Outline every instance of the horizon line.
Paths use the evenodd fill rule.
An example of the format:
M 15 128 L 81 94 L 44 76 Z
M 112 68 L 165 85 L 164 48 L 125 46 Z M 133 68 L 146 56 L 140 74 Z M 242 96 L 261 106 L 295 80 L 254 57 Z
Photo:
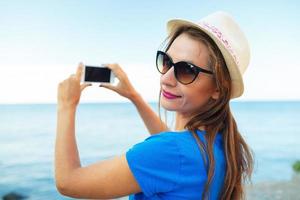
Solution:
M 300 102 L 300 99 L 239 99 L 232 99 L 234 100 L 230 100 L 230 102 L 246 102 L 244 103 L 251 102 Z M 0 105 L 55 105 L 58 103 L 54 102 L 0 102 Z M 125 101 L 89 101 L 81 102 L 77 105 L 84 104 L 113 104 L 128 103 L 132 103 L 132 102 L 128 100 L 123 100 Z M 152 101 L 146 101 L 146 103 L 158 103 L 158 101 L 150 100 Z

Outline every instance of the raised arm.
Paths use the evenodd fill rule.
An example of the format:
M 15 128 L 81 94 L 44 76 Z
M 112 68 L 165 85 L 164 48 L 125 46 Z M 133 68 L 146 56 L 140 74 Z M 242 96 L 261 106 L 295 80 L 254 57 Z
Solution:
M 148 130 L 150 134 L 154 134 L 168 130 L 168 128 L 163 121 L 161 121 L 157 114 L 152 110 L 152 109 L 143 99 L 137 92 L 131 99 L 131 100 L 134 104 L 136 107 Z
M 82 71 L 82 65 L 77 69 L 77 73 L 71 76 L 59 84 L 58 89 L 57 118 L 57 130 L 55 146 L 55 180 L 56 186 L 59 192 L 64 195 L 76 198 L 101 199 L 108 199 L 126 196 L 130 194 L 137 193 L 141 191 L 139 186 L 129 168 L 125 154 L 101 161 L 91 165 L 83 167 L 81 165 L 75 137 L 75 120 L 76 108 L 79 102 L 82 90 L 90 84 L 80 84 L 80 79 Z
M 155 113 L 149 105 L 134 88 L 130 82 L 126 74 L 118 64 L 107 64 L 106 66 L 112 70 L 115 75 L 119 80 L 119 81 L 118 85 L 114 86 L 110 84 L 106 83 L 102 83 L 101 86 L 114 91 L 118 93 L 118 94 L 131 100 L 136 107 L 142 119 L 150 134 L 154 134 L 168 130 L 168 128 L 164 122 L 160 120 L 159 116 Z

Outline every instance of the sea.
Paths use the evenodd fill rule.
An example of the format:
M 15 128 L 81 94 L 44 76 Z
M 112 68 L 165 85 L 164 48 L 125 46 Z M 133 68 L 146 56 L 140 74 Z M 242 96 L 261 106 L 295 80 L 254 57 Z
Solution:
M 54 145 L 56 130 L 57 113 L 55 104 L 1 104 L 0 109 L 0 197 L 13 191 L 26 197 L 30 200 L 55 199 L 73 199 L 60 195 L 56 189 L 54 181 Z M 242 135 L 254 153 L 255 163 L 254 172 L 252 178 L 253 183 L 290 180 L 294 173 L 292 167 L 293 163 L 300 159 L 300 101 L 235 101 L 230 103 L 232 111 Z M 146 139 L 149 135 L 134 105 L 128 102 L 122 103 L 84 103 L 79 105 L 76 114 L 76 137 L 82 165 L 85 166 L 124 153 L 133 145 Z M 157 103 L 149 103 L 157 113 L 158 109 Z M 166 114 L 171 116 L 172 112 Z

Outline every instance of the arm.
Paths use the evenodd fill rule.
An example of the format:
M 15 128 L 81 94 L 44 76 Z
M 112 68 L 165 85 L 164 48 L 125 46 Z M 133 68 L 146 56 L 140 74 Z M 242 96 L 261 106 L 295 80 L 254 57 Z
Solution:
M 112 70 L 115 75 L 119 80 L 119 81 L 118 85 L 114 86 L 110 84 L 104 83 L 101 84 L 100 87 L 104 87 L 111 90 L 116 92 L 120 95 L 127 98 L 133 102 L 139 113 L 150 134 L 154 134 L 168 130 L 167 126 L 152 109 L 135 90 L 131 84 L 126 74 L 118 64 L 107 64 L 106 66 Z
M 60 186 L 65 185 L 66 179 L 73 170 L 81 167 L 75 136 L 75 116 L 76 108 L 72 109 L 73 108 L 58 108 L 57 115 L 57 128 L 55 148 L 55 177 L 58 188 L 63 188 Z
M 57 133 L 55 151 L 55 174 L 56 186 L 59 192 L 64 195 L 76 198 L 93 198 L 95 199 L 99 198 L 103 199 L 112 198 L 116 198 L 140 192 L 140 188 L 130 170 L 125 155 L 120 156 L 116 156 L 112 159 L 104 160 L 86 167 L 81 167 L 75 136 L 75 109 L 62 108 L 58 110 Z
M 152 109 L 143 99 L 137 92 L 131 99 L 131 100 L 136 107 L 148 130 L 150 134 L 154 134 L 168 130 L 168 128 L 166 125 L 158 116 Z
M 81 167 L 79 155 L 76 142 L 75 131 L 75 120 L 76 108 L 80 98 L 81 92 L 89 84 L 84 84 L 80 85 L 81 68 L 78 68 L 77 73 L 59 84 L 58 91 L 57 120 L 57 131 L 55 149 L 55 176 L 56 186 L 59 192 L 67 196 L 78 198 L 115 198 L 128 195 L 133 193 L 137 193 L 141 191 L 139 186 L 133 176 L 128 165 L 125 155 L 115 157 L 111 159 L 105 160 L 86 167 Z

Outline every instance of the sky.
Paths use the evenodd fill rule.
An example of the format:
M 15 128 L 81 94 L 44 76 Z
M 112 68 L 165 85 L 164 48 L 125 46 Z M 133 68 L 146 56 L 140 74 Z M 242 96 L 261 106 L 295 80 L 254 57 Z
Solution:
M 158 101 L 159 79 L 160 75 L 155 68 L 155 53 L 166 36 L 166 24 L 168 20 L 178 18 L 197 21 L 209 14 L 219 10 L 230 13 L 242 28 L 248 38 L 251 50 L 251 58 L 249 66 L 244 75 L 245 93 L 235 101 L 262 100 L 300 100 L 300 19 L 300 2 L 295 0 L 261 1 L 256 0 L 248 1 L 233 1 L 217 0 L 213 1 L 193 0 L 180 1 L 176 0 L 153 1 L 130 0 L 124 1 L 118 0 L 72 0 L 32 1 L 0 0 L 0 103 L 56 103 L 57 85 L 75 71 L 79 62 L 92 65 L 99 65 L 103 63 L 118 63 L 124 70 L 138 92 L 148 101 Z M 129 101 L 117 94 L 104 88 L 100 88 L 95 85 L 83 91 L 81 102 L 96 102 Z

